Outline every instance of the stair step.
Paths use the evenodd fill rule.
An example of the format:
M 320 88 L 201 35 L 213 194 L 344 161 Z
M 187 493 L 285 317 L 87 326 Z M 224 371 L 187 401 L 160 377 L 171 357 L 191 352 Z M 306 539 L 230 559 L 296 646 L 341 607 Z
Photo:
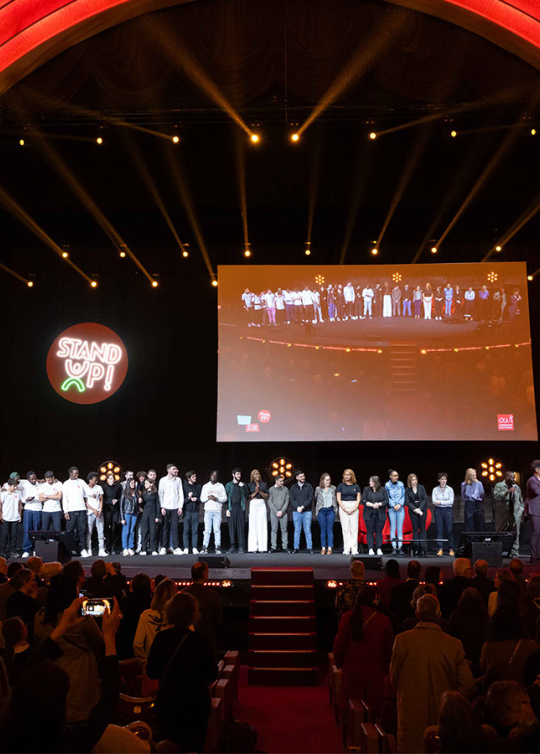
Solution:
M 305 633 L 296 633 L 284 632 L 282 633 L 251 633 L 249 639 L 249 647 L 253 650 L 294 650 L 317 649 L 317 635 L 315 632 Z
M 316 649 L 297 650 L 287 650 L 283 649 L 273 650 L 266 649 L 262 650 L 254 650 L 250 649 L 248 653 L 248 667 L 253 668 L 313 668 L 317 667 L 317 653 Z
M 315 685 L 317 678 L 317 673 L 316 669 L 310 668 L 254 668 L 248 668 L 248 685 L 255 685 L 282 686 L 302 686 Z
M 313 599 L 314 594 L 313 585 L 298 586 L 294 585 L 251 585 L 251 599 L 256 601 L 281 600 L 285 601 L 290 600 L 304 601 Z
M 313 572 L 313 568 L 251 568 L 251 582 L 252 586 L 283 586 L 287 585 L 296 586 L 300 586 L 313 585 L 314 581 Z
M 316 622 L 314 616 L 304 616 L 300 615 L 290 616 L 255 616 L 251 615 L 249 621 L 249 629 L 250 633 L 310 633 L 316 630 Z
M 307 615 L 311 616 L 315 615 L 315 604 L 313 600 L 305 600 L 301 601 L 293 600 L 252 600 L 250 602 L 250 614 L 254 616 L 284 616 L 299 615 L 303 616 Z

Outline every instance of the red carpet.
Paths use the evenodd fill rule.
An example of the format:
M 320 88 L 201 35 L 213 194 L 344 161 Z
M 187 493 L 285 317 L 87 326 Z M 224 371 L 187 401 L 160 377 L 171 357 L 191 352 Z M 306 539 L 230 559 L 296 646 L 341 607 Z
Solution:
M 256 751 L 272 754 L 332 753 L 338 753 L 343 751 L 341 743 L 341 730 L 335 723 L 333 709 L 329 703 L 327 684 L 316 686 L 281 687 L 277 686 L 247 686 L 247 671 L 243 666 L 240 682 L 239 702 L 235 710 L 235 717 L 251 724 L 258 732 Z

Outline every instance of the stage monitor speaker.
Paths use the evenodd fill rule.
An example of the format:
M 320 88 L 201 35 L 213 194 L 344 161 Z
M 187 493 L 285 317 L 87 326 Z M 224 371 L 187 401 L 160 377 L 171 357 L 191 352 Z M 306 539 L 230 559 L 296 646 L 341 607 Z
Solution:
M 207 555 L 201 554 L 198 558 L 198 562 L 204 562 L 208 564 L 209 568 L 230 568 L 230 563 L 229 559 L 225 556 L 221 555 Z
M 464 556 L 470 559 L 472 564 L 478 560 L 483 560 L 487 561 L 488 565 L 499 568 L 503 565 L 503 545 L 501 541 L 485 541 L 481 542 L 468 542 L 464 548 Z
M 69 562 L 73 557 L 80 557 L 80 550 L 75 540 L 72 532 L 60 531 L 29 531 L 29 535 L 34 542 L 34 547 L 36 555 L 46 562 L 58 561 L 64 563 Z
M 351 565 L 353 561 L 360 561 L 363 563 L 366 570 L 383 570 L 383 561 L 381 557 L 377 556 L 352 556 L 350 560 Z
M 457 551 L 458 556 L 471 557 L 467 552 L 467 546 L 472 543 L 484 543 L 488 544 L 493 543 L 499 543 L 501 546 L 501 557 L 512 557 L 511 551 L 515 541 L 516 533 L 505 531 L 503 532 L 463 532 L 461 533 Z M 491 563 L 489 565 L 496 565 Z

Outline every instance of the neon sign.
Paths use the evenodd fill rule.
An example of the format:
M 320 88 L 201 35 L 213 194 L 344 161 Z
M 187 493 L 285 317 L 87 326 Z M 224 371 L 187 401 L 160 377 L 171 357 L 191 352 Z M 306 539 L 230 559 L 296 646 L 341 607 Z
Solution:
M 82 404 L 90 404 L 103 401 L 115 393 L 123 383 L 127 372 L 128 364 L 127 352 L 124 344 L 117 334 L 108 327 L 95 323 L 83 323 L 71 327 L 61 333 L 51 345 L 47 358 L 47 373 L 52 386 L 59 395 L 72 402 Z

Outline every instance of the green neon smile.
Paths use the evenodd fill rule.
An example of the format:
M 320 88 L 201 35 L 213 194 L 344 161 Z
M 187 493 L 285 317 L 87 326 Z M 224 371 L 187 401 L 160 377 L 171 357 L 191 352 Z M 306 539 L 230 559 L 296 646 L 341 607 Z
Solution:
M 62 391 L 67 391 L 72 385 L 76 387 L 79 392 L 83 393 L 86 389 L 83 383 L 80 379 L 71 377 L 72 378 L 68 378 L 62 383 L 61 388 Z

